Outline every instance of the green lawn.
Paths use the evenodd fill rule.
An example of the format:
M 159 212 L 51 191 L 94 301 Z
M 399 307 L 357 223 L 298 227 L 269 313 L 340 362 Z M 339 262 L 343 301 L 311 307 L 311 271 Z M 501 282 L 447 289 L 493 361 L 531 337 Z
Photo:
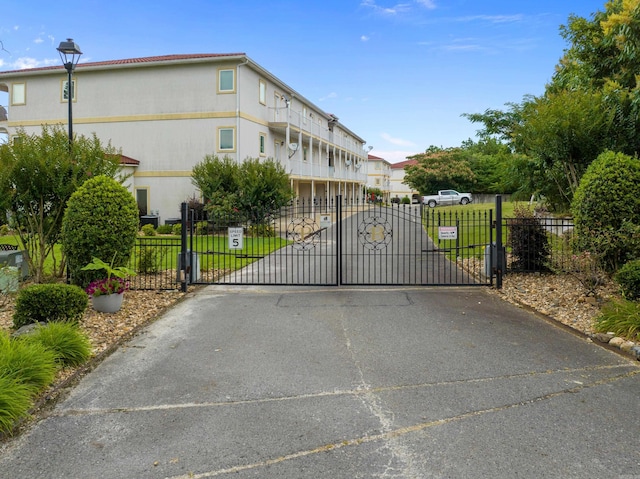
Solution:
M 227 236 L 203 235 L 201 236 L 194 236 L 193 241 L 187 238 L 187 248 L 198 254 L 201 270 L 227 269 L 234 270 L 240 269 L 249 264 L 288 244 L 287 240 L 277 237 L 244 237 L 243 249 L 230 251 Z M 142 237 L 138 243 L 135 254 L 130 265 L 131 269 L 139 270 L 139 264 L 135 263 L 144 253 L 138 255 L 137 250 L 147 248 L 154 249 L 167 262 L 174 261 L 180 253 L 179 237 L 163 237 L 175 241 L 174 245 L 163 245 L 161 237 Z
M 227 236 L 220 236 L 208 235 L 206 236 L 194 236 L 192 244 L 188 238 L 188 249 L 193 249 L 199 256 L 201 270 L 225 269 L 230 270 L 237 270 L 276 250 L 290 244 L 287 240 L 275 237 L 244 237 L 243 250 L 229 250 Z M 181 249 L 179 236 L 138 237 L 135 249 L 128 266 L 138 272 L 141 259 L 146 253 L 147 265 L 151 262 L 150 269 L 160 270 L 177 268 L 177 259 Z M 18 238 L 11 235 L 6 236 L 0 236 L 0 243 L 18 245 Z M 51 274 L 53 266 L 53 260 L 51 255 L 45 260 L 45 274 Z M 54 246 L 58 262 L 61 257 L 61 245 Z
M 457 257 L 473 257 L 482 258 L 485 246 L 491 242 L 495 242 L 496 231 L 490 228 L 491 223 L 496 221 L 495 210 L 495 203 L 476 204 L 449 206 L 444 206 L 433 208 L 424 207 L 423 223 L 427 232 L 438 248 L 445 250 L 449 258 L 453 260 Z M 440 227 L 453 227 L 457 225 L 457 239 L 439 239 Z M 513 213 L 516 202 L 502 202 L 502 217 L 513 217 Z M 503 242 L 506 240 L 506 228 L 503 224 L 502 231 Z

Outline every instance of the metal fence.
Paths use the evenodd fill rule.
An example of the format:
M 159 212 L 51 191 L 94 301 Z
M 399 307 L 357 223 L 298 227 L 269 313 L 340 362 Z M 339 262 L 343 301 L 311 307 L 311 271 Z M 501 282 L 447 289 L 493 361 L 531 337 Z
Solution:
M 130 268 L 136 271 L 136 275 L 130 278 L 130 285 L 131 289 L 152 290 L 168 290 L 179 289 L 181 285 L 181 279 L 179 275 L 180 267 L 181 238 L 172 236 L 144 236 L 136 239 L 130 262 Z
M 572 219 L 546 217 L 542 218 L 502 218 L 506 263 L 505 272 L 519 273 L 554 272 L 571 272 L 582 271 L 593 267 L 593 258 L 573 254 L 571 240 L 574 225 Z M 193 231 L 194 235 L 137 237 L 129 266 L 138 273 L 130 279 L 131 288 L 143 290 L 170 290 L 183 288 L 187 280 L 184 276 L 191 268 L 203 269 L 202 259 L 190 261 L 193 252 L 199 248 L 193 244 L 193 238 L 201 234 L 211 234 L 211 224 L 189 211 L 184 225 L 185 233 Z M 452 260 L 473 276 L 486 277 L 486 246 L 494 241 L 495 220 L 489 212 L 474 212 L 448 216 L 427 209 L 423 223 L 430 238 L 435 238 L 434 247 L 441 253 L 456 252 Z M 438 235 L 449 226 L 457 226 L 458 240 L 444 241 Z M 314 205 L 314 215 L 328 211 L 326 205 Z M 201 271 L 195 271 L 198 281 L 187 282 L 203 282 Z M 465 238 L 464 245 L 459 241 Z
M 590 266 L 573 253 L 571 242 L 574 224 L 572 219 L 548 217 L 527 217 L 523 218 L 503 218 L 503 227 L 505 232 L 506 260 L 506 272 L 570 272 Z

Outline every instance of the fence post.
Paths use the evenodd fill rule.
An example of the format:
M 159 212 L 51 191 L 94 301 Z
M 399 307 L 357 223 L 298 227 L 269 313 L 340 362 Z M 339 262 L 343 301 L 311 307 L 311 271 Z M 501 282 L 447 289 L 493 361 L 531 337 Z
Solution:
M 186 293 L 190 271 L 187 265 L 187 235 L 188 213 L 188 204 L 184 201 L 181 205 L 181 242 L 180 265 L 178 273 L 180 275 L 181 283 L 181 291 Z
M 497 255 L 496 262 L 496 288 L 501 290 L 502 284 L 504 267 L 505 267 L 504 263 L 502 231 L 502 196 L 497 194 L 495 200 L 496 218 L 495 222 L 496 226 L 496 242 L 494 255 L 495 253 Z

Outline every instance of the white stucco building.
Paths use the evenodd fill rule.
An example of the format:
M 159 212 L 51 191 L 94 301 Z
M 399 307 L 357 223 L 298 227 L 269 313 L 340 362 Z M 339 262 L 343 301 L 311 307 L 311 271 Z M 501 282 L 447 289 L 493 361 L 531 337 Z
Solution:
M 367 186 L 373 188 L 379 188 L 383 193 L 383 201 L 387 202 L 391 199 L 389 195 L 391 186 L 391 163 L 384 159 L 370 154 L 368 155 L 367 170 Z
M 412 189 L 404 183 L 405 171 L 405 166 L 417 164 L 417 160 L 408 160 L 397 163 L 391 165 L 390 192 L 390 198 L 399 198 L 401 199 L 406 196 L 415 201 L 419 201 L 420 196 L 418 191 Z
M 337 117 L 324 111 L 242 53 L 218 54 L 171 55 L 78 64 L 73 76 L 72 101 L 74 134 L 89 135 L 95 132 L 103 143 L 109 142 L 123 154 L 123 167 L 133 173 L 128 185 L 143 213 L 158 213 L 162 219 L 177 216 L 181 202 L 199 194 L 191 180 L 191 169 L 207 155 L 229 156 L 240 163 L 247 158 L 274 158 L 282 164 L 290 175 L 293 189 L 300 198 L 332 197 L 338 193 L 347 198 L 360 198 L 367 181 L 365 141 L 339 121 Z M 11 137 L 22 127 L 30 134 L 38 134 L 43 124 L 68 124 L 67 71 L 61 66 L 0 72 L 0 90 L 7 99 L 6 115 L 0 113 L 0 133 Z

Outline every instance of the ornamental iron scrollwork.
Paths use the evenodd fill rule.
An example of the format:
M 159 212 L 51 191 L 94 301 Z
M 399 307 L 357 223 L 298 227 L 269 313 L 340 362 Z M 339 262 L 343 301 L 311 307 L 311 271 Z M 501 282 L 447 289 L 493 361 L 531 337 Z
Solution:
M 371 250 L 378 251 L 386 248 L 391 241 L 392 237 L 392 228 L 388 221 L 380 217 L 371 216 L 364 219 L 358 227 L 358 238 L 360 243 L 366 248 Z
M 320 240 L 320 233 L 321 229 L 317 222 L 314 219 L 306 217 L 299 218 L 293 218 L 289 223 L 287 230 L 287 238 L 293 242 L 293 248 L 300 250 L 308 250 L 313 249 Z

